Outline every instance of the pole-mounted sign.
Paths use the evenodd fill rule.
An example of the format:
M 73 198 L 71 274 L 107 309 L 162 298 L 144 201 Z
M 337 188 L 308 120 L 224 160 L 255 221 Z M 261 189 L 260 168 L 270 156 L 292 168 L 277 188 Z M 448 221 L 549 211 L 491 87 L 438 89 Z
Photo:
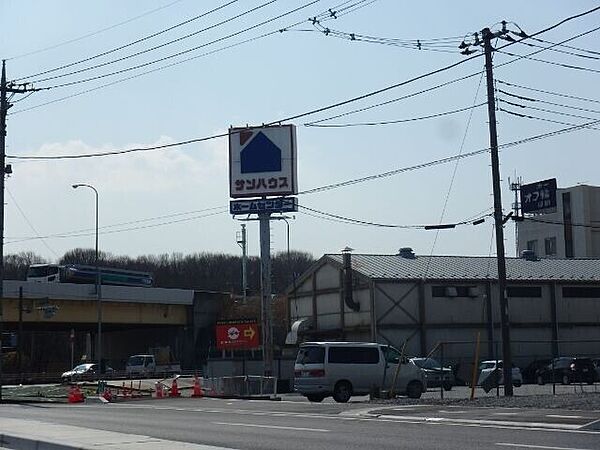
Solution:
M 279 125 L 277 126 L 249 127 L 245 128 L 230 128 L 229 132 L 230 186 L 230 198 L 278 196 L 293 195 L 297 194 L 296 133 L 294 125 Z

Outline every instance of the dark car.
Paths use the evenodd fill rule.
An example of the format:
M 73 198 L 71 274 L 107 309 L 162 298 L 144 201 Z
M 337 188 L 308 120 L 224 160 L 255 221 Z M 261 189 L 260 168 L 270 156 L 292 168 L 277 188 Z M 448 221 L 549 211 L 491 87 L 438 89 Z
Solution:
M 533 361 L 522 370 L 523 382 L 526 383 L 537 383 L 537 371 L 551 364 L 552 359 L 540 359 Z
M 98 376 L 98 365 L 93 363 L 84 363 L 86 364 L 81 364 L 69 371 L 65 372 L 61 375 L 61 379 L 63 383 L 81 381 L 90 381 L 95 380 Z M 105 369 L 105 376 L 110 376 L 114 373 L 114 369 L 107 366 Z
M 441 364 L 436 360 L 432 358 L 411 358 L 411 361 L 424 371 L 427 382 L 427 388 L 433 388 L 440 387 L 441 384 L 444 390 L 450 391 L 455 384 L 456 384 L 454 375 L 451 367 L 447 367 L 441 368 Z
M 546 383 L 559 382 L 563 384 L 569 384 L 573 382 L 585 382 L 592 385 L 598 378 L 597 374 L 592 361 L 590 358 L 564 357 L 560 357 L 554 359 L 551 363 L 537 371 L 536 376 L 537 383 L 541 385 Z

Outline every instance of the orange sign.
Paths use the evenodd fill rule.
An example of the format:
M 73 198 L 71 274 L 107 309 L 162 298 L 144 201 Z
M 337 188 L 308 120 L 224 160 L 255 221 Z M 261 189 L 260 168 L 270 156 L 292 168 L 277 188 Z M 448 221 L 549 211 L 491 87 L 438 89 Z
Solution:
M 233 321 L 229 322 L 219 322 L 216 326 L 216 345 L 218 350 L 245 349 L 254 349 L 258 348 L 260 344 L 259 339 L 258 325 L 256 321 Z

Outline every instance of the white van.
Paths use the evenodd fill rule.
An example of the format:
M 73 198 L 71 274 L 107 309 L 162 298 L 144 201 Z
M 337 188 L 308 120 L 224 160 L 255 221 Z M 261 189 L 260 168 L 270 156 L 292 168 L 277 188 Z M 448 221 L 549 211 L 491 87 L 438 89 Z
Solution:
M 401 355 L 399 351 L 391 346 L 375 343 L 345 342 L 309 342 L 301 344 L 294 367 L 294 389 L 313 402 L 321 402 L 325 397 L 332 396 L 336 402 L 347 402 L 352 395 L 365 395 L 374 390 L 390 390 L 396 374 Z M 426 380 L 423 371 L 404 356 L 395 385 L 394 392 L 407 395 L 412 398 L 420 398 L 421 394 L 426 391 Z

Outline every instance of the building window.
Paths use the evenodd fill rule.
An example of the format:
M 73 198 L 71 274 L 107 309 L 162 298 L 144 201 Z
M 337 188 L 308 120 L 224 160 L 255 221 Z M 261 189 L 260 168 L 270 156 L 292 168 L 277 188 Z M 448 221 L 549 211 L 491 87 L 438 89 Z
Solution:
M 529 240 L 531 241 L 527 241 L 527 250 L 533 251 L 536 255 L 538 254 L 537 249 L 537 240 Z
M 463 297 L 474 298 L 479 296 L 479 290 L 477 286 L 432 286 L 432 297 L 447 297 L 451 298 L 458 297 Z
M 554 256 L 557 254 L 556 243 L 556 237 L 545 238 L 545 252 L 546 256 Z
M 574 257 L 573 233 L 572 224 L 572 218 L 571 199 L 570 192 L 566 192 L 562 194 L 563 212 L 564 233 L 565 245 L 565 255 L 568 259 Z
M 542 288 L 538 286 L 507 286 L 507 297 L 515 297 L 536 298 L 542 298 Z
M 562 296 L 565 298 L 600 298 L 600 287 L 593 287 L 575 286 L 570 287 L 562 287 Z

